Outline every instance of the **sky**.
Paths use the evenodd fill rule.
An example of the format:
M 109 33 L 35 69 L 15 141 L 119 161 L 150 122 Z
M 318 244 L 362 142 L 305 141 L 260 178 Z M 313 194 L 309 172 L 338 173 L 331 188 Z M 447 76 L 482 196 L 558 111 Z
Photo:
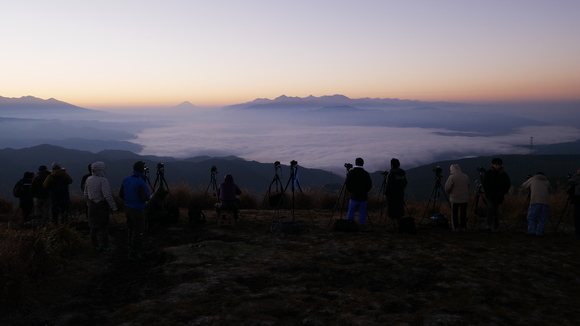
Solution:
M 54 98 L 82 107 L 95 109 L 149 106 L 169 107 L 187 101 L 201 107 L 229 105 L 283 95 L 300 97 L 340 94 L 353 98 L 394 98 L 433 101 L 486 102 L 580 100 L 580 0 L 499 0 L 471 1 L 455 0 L 421 1 L 362 0 L 302 1 L 255 0 L 199 1 L 192 0 L 140 1 L 68 1 L 20 0 L 3 2 L 0 12 L 0 96 L 9 97 L 33 96 L 45 99 Z

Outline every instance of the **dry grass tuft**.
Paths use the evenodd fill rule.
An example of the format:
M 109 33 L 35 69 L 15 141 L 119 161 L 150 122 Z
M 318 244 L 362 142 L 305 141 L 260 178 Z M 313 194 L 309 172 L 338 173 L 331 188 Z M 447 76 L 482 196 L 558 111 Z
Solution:
M 84 246 L 82 236 L 74 230 L 63 225 L 59 226 L 49 225 L 33 230 L 15 230 L 8 224 L 0 227 L 0 304 L 12 305 L 15 307 L 25 305 L 34 301 L 34 287 L 35 283 L 49 278 L 53 275 L 58 264 L 66 264 L 66 259 L 80 252 Z

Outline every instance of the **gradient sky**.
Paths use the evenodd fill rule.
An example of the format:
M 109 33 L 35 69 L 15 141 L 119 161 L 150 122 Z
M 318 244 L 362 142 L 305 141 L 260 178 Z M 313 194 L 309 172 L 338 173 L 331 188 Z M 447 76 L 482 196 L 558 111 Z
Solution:
M 461 101 L 579 100 L 580 93 L 580 0 L 395 1 L 385 0 L 280 1 L 276 0 L 196 1 L 192 0 L 140 1 L 36 1 L 20 0 L 3 2 L 0 12 L 0 96 L 15 97 L 30 95 L 46 99 L 53 98 L 88 108 L 135 106 L 173 106 L 185 101 L 201 106 L 218 106 L 246 102 L 258 98 L 274 98 L 282 95 L 303 97 L 342 94 L 352 98 L 360 97 Z

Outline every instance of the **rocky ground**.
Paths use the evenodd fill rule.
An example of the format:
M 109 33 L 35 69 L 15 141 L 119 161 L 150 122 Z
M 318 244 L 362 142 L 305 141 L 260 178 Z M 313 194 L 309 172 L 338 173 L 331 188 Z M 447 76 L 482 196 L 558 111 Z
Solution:
M 235 227 L 218 226 L 211 212 L 206 213 L 208 220 L 204 226 L 191 226 L 185 217 L 177 224 L 153 226 L 147 234 L 147 259 L 141 262 L 127 260 L 126 237 L 122 215 L 116 214 L 111 227 L 112 251 L 106 254 L 89 251 L 73 259 L 56 282 L 43 285 L 36 303 L 3 313 L 0 325 L 332 325 L 577 325 L 580 320 L 580 241 L 571 235 L 572 229 L 554 231 L 543 237 L 528 237 L 522 228 L 504 225 L 500 232 L 489 233 L 484 230 L 482 221 L 466 232 L 456 233 L 429 225 L 428 219 L 417 219 L 418 234 L 397 234 L 385 221 L 373 220 L 372 231 L 347 233 L 333 230 L 333 223 L 338 217 L 329 212 L 297 211 L 295 218 L 303 227 L 296 233 L 269 231 L 273 212 L 242 211 L 243 217 Z M 283 220 L 292 220 L 290 212 L 281 212 L 287 215 Z

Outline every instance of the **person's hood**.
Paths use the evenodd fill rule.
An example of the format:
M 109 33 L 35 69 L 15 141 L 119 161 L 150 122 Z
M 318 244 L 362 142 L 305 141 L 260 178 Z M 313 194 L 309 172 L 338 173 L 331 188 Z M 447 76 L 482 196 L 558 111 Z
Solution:
M 104 162 L 100 161 L 99 161 L 91 164 L 91 174 L 95 176 L 102 177 L 104 177 L 106 172 L 106 165 Z
M 459 173 L 461 173 L 462 172 L 460 167 L 459 164 L 452 164 L 450 167 L 450 174 Z
M 231 174 L 227 174 L 226 176 L 225 174 L 224 181 L 224 182 L 229 183 L 233 183 L 234 181 L 233 176 Z

